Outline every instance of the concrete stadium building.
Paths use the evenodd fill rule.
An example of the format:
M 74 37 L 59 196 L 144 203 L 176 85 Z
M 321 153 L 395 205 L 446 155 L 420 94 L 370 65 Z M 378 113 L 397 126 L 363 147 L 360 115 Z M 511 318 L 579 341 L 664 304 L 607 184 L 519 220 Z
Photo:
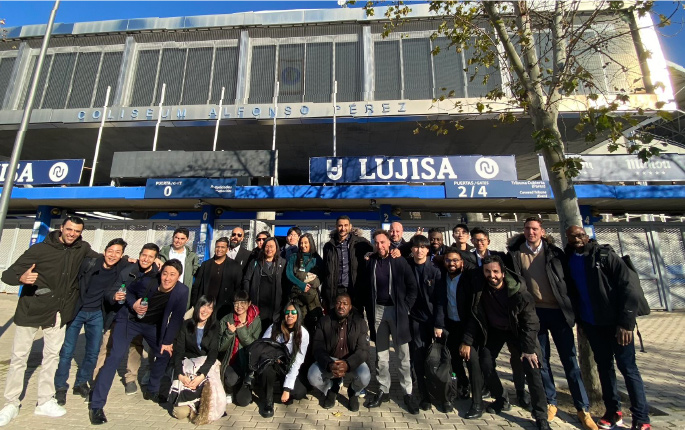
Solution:
M 367 17 L 361 9 L 303 10 L 56 24 L 38 86 L 21 160 L 52 160 L 41 174 L 38 165 L 20 164 L 0 247 L 2 270 L 31 244 L 41 240 L 65 213 L 77 213 L 88 219 L 84 238 L 99 250 L 113 237 L 125 237 L 132 255 L 146 242 L 168 243 L 174 227 L 189 227 L 194 249 L 209 259 L 214 240 L 238 225 L 246 229 L 248 248 L 254 233 L 266 228 L 280 238 L 292 224 L 312 233 L 322 246 L 338 215 L 349 214 L 364 234 L 395 220 L 403 222 L 407 239 L 417 227 L 445 229 L 445 243 L 452 243 L 451 230 L 459 222 L 490 229 L 493 249 L 503 249 L 507 238 L 521 229 L 521 220 L 530 213 L 549 218 L 548 233 L 559 238 L 553 200 L 544 193 L 531 198 L 517 197 L 515 190 L 478 196 L 479 187 L 459 191 L 444 184 L 456 178 L 475 179 L 464 173 L 481 159 L 495 160 L 505 181 L 543 180 L 528 121 L 498 127 L 497 115 L 478 115 L 477 103 L 491 90 L 509 81 L 502 68 L 477 69 L 468 61 L 473 52 L 448 49 L 447 39 L 429 37 L 440 22 L 425 6 L 416 6 L 400 31 L 383 38 L 383 19 Z M 671 122 L 645 114 L 639 117 L 643 124 L 659 125 L 651 131 L 666 143 L 672 158 L 644 165 L 633 160 L 615 170 L 631 173 L 628 178 L 592 179 L 576 186 L 585 219 L 600 242 L 609 243 L 635 261 L 651 306 L 657 309 L 685 308 L 685 174 L 680 162 L 685 146 L 676 100 L 685 74 L 676 64 L 668 68 L 654 31 L 635 15 L 640 31 L 630 34 L 630 22 L 594 28 L 592 32 L 618 35 L 604 50 L 583 54 L 584 66 L 594 74 L 602 92 L 611 95 L 618 88 L 639 90 L 632 96 L 638 105 L 651 106 L 660 101 L 676 116 Z M 9 159 L 46 27 L 37 25 L 7 29 L 7 43 L 0 44 L 0 156 Z M 602 157 L 606 142 L 588 143 L 574 128 L 580 116 L 570 103 L 561 115 L 560 124 L 568 153 Z M 425 130 L 415 136 L 416 125 L 458 118 L 464 120 L 465 129 L 439 137 Z M 62 164 L 78 174 L 68 184 L 62 181 L 56 160 L 82 160 L 81 164 Z M 541 53 L 548 47 L 545 31 L 535 33 Z M 626 67 L 604 67 L 607 55 Z M 98 159 L 94 155 L 100 124 L 103 128 Z M 651 59 L 640 62 L 639 49 L 651 50 Z M 439 101 L 448 88 L 455 91 L 449 100 Z M 463 102 L 460 113 L 454 109 L 454 99 Z M 444 50 L 439 56 L 430 55 L 437 46 Z

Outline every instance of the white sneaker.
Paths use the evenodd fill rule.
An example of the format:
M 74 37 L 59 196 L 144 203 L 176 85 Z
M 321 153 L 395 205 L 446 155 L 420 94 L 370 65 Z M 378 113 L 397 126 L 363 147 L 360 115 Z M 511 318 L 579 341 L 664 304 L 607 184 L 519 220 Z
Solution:
M 19 412 L 19 408 L 12 404 L 7 404 L 0 412 L 0 427 L 5 426 L 13 419 L 17 416 Z
M 232 395 L 228 394 L 227 396 L 226 394 L 226 404 L 232 404 Z
M 34 413 L 35 415 L 39 415 L 51 417 L 60 417 L 66 414 L 66 409 L 57 403 L 56 399 L 53 398 L 41 405 L 36 406 Z

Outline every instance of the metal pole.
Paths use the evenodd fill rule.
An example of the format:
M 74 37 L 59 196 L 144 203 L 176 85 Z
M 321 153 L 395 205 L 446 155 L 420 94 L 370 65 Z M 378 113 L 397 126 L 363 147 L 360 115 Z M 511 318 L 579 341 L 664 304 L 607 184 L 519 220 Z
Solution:
M 219 104 L 219 110 L 217 116 L 215 130 L 213 145 L 213 151 L 216 151 L 217 141 L 218 137 L 219 125 L 222 113 L 222 105 L 225 93 L 225 87 L 222 87 L 221 94 L 221 96 Z
M 162 109 L 165 97 L 166 83 L 163 83 L 162 89 L 159 106 L 159 110 L 157 122 L 156 124 L 154 137 L 153 144 L 153 151 L 156 151 L 157 145 L 158 133 L 162 115 Z
M 334 81 L 333 104 L 333 157 L 337 157 L 337 112 L 336 108 L 337 102 L 337 81 Z
M 278 105 L 278 98 L 280 83 L 278 80 L 275 84 L 274 97 L 274 111 L 273 126 L 273 130 L 272 151 L 276 152 L 276 131 L 277 127 Z M 278 185 L 278 158 L 279 157 L 275 156 L 274 169 L 274 176 L 272 179 L 272 185 Z
M 93 185 L 96 170 L 99 153 L 101 141 L 102 134 L 107 113 L 107 107 L 109 100 L 111 90 L 111 86 L 108 86 L 107 89 L 105 100 L 103 108 L 103 113 L 101 119 L 101 123 L 99 128 L 94 157 L 93 159 L 93 163 L 89 185 L 91 188 Z
M 0 197 L 0 238 L 2 234 L 14 183 L 14 179 L 17 171 L 19 158 L 20 158 L 26 132 L 31 115 L 38 82 L 40 77 L 45 56 L 53 27 L 55 17 L 61 0 L 56 0 L 49 19 L 39 55 L 34 76 L 30 88 L 25 109 L 22 118 L 19 129 L 16 136 L 7 174 L 3 185 L 2 194 Z

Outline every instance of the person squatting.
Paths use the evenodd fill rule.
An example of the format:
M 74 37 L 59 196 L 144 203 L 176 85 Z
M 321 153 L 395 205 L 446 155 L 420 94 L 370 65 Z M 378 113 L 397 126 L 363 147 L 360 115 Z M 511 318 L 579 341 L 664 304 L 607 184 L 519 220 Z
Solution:
M 187 244 L 191 234 L 184 227 L 174 231 L 172 244 L 161 247 L 153 243 L 145 244 L 134 259 L 126 256 L 127 243 L 121 238 L 111 240 L 100 255 L 81 238 L 85 221 L 71 215 L 41 243 L 32 246 L 1 275 L 4 283 L 23 286 L 14 318 L 15 332 L 5 389 L 5 406 L 0 412 L 0 427 L 9 424 L 18 414 L 28 356 L 38 329 L 42 327 L 44 343 L 35 414 L 50 417 L 65 416 L 71 366 L 81 328 L 85 330 L 85 351 L 72 385 L 72 395 L 86 399 L 91 424 L 107 423 L 105 408 L 118 366 L 126 357 L 125 394 L 137 394 L 138 375 L 146 343 L 149 371 L 142 379 L 144 399 L 166 406 L 174 417 L 202 425 L 222 419 L 230 402 L 241 408 L 257 401 L 261 417 L 273 417 L 275 400 L 288 405 L 311 394 L 318 397 L 322 408 L 333 409 L 341 398 L 348 410 L 358 412 L 374 369 L 379 389 L 366 397 L 365 408 L 375 408 L 390 400 L 390 339 L 396 352 L 403 405 L 411 415 L 437 407 L 443 413 L 454 413 L 456 400 L 471 399 L 463 418 L 473 419 L 510 410 L 511 404 L 496 369 L 496 358 L 507 345 L 518 405 L 530 410 L 537 429 L 548 429 L 557 412 L 557 397 L 550 362 L 550 335 L 560 358 L 581 426 L 590 430 L 624 426 L 613 362 L 625 379 L 631 403 L 632 429 L 651 429 L 644 387 L 635 359 L 633 335 L 639 290 L 622 258 L 591 240 L 580 225 L 568 227 L 566 250 L 556 247 L 537 216 L 525 220 L 522 234 L 510 238 L 506 252 L 491 251 L 488 231 L 459 224 L 453 229 L 454 247 L 444 246 L 443 232 L 432 228 L 425 237 L 421 228 L 406 242 L 401 222 L 373 233 L 373 244 L 356 230 L 348 216 L 340 216 L 320 255 L 312 235 L 292 226 L 283 247 L 266 231 L 260 232 L 251 253 L 243 243 L 245 232 L 240 227 L 215 242 L 214 256 L 203 263 Z M 589 401 L 579 370 L 573 334 L 576 322 L 586 334 L 598 368 L 606 413 L 595 422 L 589 412 Z M 434 347 L 449 351 L 447 380 L 434 370 Z M 375 344 L 375 360 L 371 360 L 370 340 Z

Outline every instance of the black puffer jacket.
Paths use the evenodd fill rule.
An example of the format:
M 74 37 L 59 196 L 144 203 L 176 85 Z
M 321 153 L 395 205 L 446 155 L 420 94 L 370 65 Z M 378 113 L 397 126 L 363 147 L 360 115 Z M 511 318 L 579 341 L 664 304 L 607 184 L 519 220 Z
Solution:
M 575 321 L 575 315 L 569 294 L 569 287 L 574 290 L 573 281 L 568 267 L 566 255 L 563 250 L 554 245 L 552 237 L 544 237 L 542 241 L 546 259 L 546 273 L 555 298 L 563 314 L 568 325 L 573 328 Z M 521 261 L 520 256 L 521 252 L 519 248 L 526 242 L 524 234 L 520 234 L 511 238 L 509 242 L 507 258 L 505 260 L 507 267 L 517 274 L 522 276 Z
M 584 261 L 588 290 L 592 307 L 595 325 L 617 325 L 629 330 L 633 330 L 636 323 L 639 293 L 630 282 L 629 268 L 613 250 L 608 252 L 605 271 L 600 268 L 600 245 L 593 239 L 585 246 Z M 579 309 L 579 294 L 574 285 L 570 291 L 575 310 Z M 569 260 L 576 251 L 568 245 L 565 251 Z M 578 310 L 577 315 L 581 314 Z
M 2 274 L 2 281 L 9 285 L 20 285 L 19 279 L 33 264 L 37 265 L 33 271 L 39 275 L 36 281 L 33 285 L 24 285 L 16 310 L 14 318 L 15 325 L 30 327 L 54 327 L 56 314 L 60 312 L 62 326 L 73 319 L 73 312 L 79 295 L 77 277 L 79 273 L 79 268 L 85 257 L 97 257 L 98 253 L 92 251 L 90 245 L 79 237 L 71 246 L 67 246 L 59 240 L 61 233 L 58 229 L 50 233 L 43 242 L 33 245 L 26 251 L 6 270 Z M 49 293 L 36 296 L 35 291 L 46 288 L 50 289 Z
M 334 362 L 333 358 L 339 337 L 340 319 L 335 312 L 320 319 L 317 325 L 312 344 L 312 353 L 314 358 L 322 369 L 327 369 L 330 363 Z M 368 326 L 362 315 L 355 310 L 353 308 L 347 318 L 348 329 L 347 334 L 348 355 L 342 358 L 348 365 L 351 372 L 368 359 L 369 349 Z
M 366 295 L 365 292 L 368 291 L 368 277 L 366 274 L 366 261 L 364 258 L 366 254 L 372 252 L 373 248 L 368 240 L 362 237 L 357 229 L 353 229 L 349 235 L 348 247 L 350 256 L 349 267 L 350 284 L 352 292 L 353 300 Z M 336 248 L 338 234 L 335 230 L 330 233 L 330 241 L 325 244 L 323 250 L 323 259 L 326 270 L 326 281 L 322 287 L 322 292 L 321 296 L 323 303 L 325 309 L 329 309 L 333 306 L 340 275 L 338 255 Z M 362 305 L 361 303 L 353 303 L 353 305 L 358 307 Z
M 539 319 L 535 310 L 534 299 L 523 287 L 526 283 L 523 279 L 514 273 L 506 270 L 504 281 L 506 285 L 502 288 L 507 288 L 508 298 L 509 324 L 520 344 L 521 351 L 528 354 L 537 352 L 537 337 L 540 327 Z M 463 341 L 466 345 L 483 344 L 487 343 L 488 321 L 485 308 L 481 299 L 486 288 L 490 288 L 484 276 L 480 272 L 474 273 L 470 296 L 471 314 L 467 321 Z

